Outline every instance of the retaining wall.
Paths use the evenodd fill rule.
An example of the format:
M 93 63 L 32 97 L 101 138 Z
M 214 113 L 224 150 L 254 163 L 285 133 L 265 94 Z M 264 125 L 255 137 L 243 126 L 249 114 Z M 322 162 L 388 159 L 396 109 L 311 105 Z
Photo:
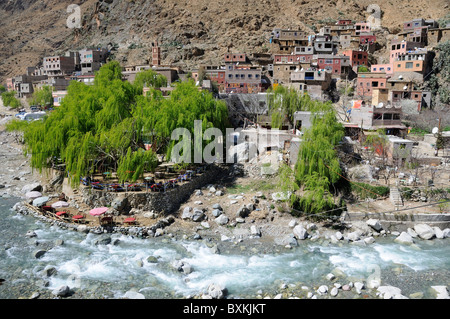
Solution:
M 88 188 L 81 189 L 81 193 L 83 197 L 84 202 L 90 206 L 99 206 L 99 202 L 103 206 L 111 206 L 113 201 L 119 197 L 126 197 L 128 202 L 128 208 L 136 208 L 148 211 L 153 211 L 161 213 L 169 214 L 179 209 L 180 205 L 190 197 L 194 191 L 210 183 L 213 183 L 218 180 L 223 176 L 228 173 L 228 167 L 224 166 L 209 165 L 205 171 L 195 176 L 188 182 L 163 192 L 134 192 L 122 192 L 118 193 Z
M 374 213 L 354 212 L 350 213 L 346 212 L 344 218 L 346 222 L 367 220 L 370 219 L 378 219 L 384 229 L 395 231 L 405 231 L 409 228 L 412 228 L 416 224 L 422 223 L 430 225 L 432 227 L 436 226 L 441 229 L 450 228 L 450 213 L 410 213 Z

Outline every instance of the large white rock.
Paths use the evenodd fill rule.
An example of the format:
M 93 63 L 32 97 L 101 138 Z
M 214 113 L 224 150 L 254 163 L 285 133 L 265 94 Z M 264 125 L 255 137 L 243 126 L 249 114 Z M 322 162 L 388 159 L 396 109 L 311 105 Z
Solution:
M 425 239 L 432 239 L 435 235 L 435 233 L 432 227 L 426 224 L 416 224 L 414 227 L 415 232 L 417 233 L 420 238 Z
M 191 219 L 193 215 L 192 210 L 192 208 L 190 207 L 185 207 L 183 210 L 183 212 L 181 218 L 185 220 L 187 219 Z
M 298 239 L 303 240 L 307 238 L 308 236 L 307 230 L 301 225 L 296 225 L 293 230 L 294 236 Z
M 145 299 L 145 296 L 142 294 L 138 292 L 130 290 L 125 293 L 124 298 L 129 299 Z
M 367 225 L 368 225 L 376 231 L 378 232 L 382 230 L 383 229 L 381 225 L 379 220 L 375 219 L 370 219 L 366 221 Z
M 358 231 L 354 231 L 352 232 L 347 234 L 347 236 L 348 240 L 353 241 L 358 241 L 360 238 L 360 233 Z
M 253 224 L 250 228 L 251 234 L 254 236 L 261 236 L 261 232 L 259 228 L 254 225 Z
M 450 236 L 450 228 L 447 228 L 443 230 L 443 234 L 444 238 L 449 238 Z
M 446 286 L 431 286 L 431 288 L 432 292 L 436 295 L 436 299 L 450 299 L 450 297 L 447 289 Z
M 221 215 L 215 219 L 215 222 L 220 225 L 224 225 L 228 223 L 229 220 L 227 216 L 223 214 Z
M 395 241 L 402 244 L 413 244 L 414 242 L 414 241 L 411 235 L 406 232 L 402 232 L 394 241 Z
M 381 286 L 377 288 L 377 290 L 380 294 L 381 297 L 385 299 L 391 299 L 395 297 L 397 295 L 401 295 L 401 289 L 396 287 L 390 286 Z
M 444 238 L 444 234 L 442 230 L 438 227 L 433 227 L 433 229 L 435 233 L 436 238 L 438 239 L 442 239 Z

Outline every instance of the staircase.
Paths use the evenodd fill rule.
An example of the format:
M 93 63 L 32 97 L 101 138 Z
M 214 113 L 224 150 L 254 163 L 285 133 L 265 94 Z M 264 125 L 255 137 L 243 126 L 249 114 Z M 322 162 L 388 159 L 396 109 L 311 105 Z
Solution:
M 390 199 L 394 206 L 396 210 L 400 207 L 404 206 L 403 205 L 403 201 L 399 190 L 397 187 L 391 187 L 390 190 Z

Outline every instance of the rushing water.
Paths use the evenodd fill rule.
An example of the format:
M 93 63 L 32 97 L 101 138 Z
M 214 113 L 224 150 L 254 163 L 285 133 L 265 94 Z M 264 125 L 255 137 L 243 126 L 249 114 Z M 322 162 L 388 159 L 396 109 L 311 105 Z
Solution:
M 376 275 L 380 274 L 382 285 L 393 285 L 401 288 L 403 294 L 423 291 L 426 298 L 430 285 L 450 285 L 450 256 L 449 239 L 426 241 L 417 241 L 417 245 L 411 246 L 396 244 L 390 239 L 377 239 L 376 243 L 366 246 L 351 244 L 334 245 L 308 241 L 302 242 L 292 250 L 281 249 L 279 253 L 255 253 L 251 247 L 234 249 L 216 254 L 202 241 L 185 241 L 166 238 L 141 239 L 117 234 L 110 235 L 115 243 L 104 245 L 95 245 L 98 235 L 65 230 L 44 223 L 32 217 L 17 214 L 10 209 L 19 199 L 0 199 L 0 276 L 4 281 L 0 288 L 0 298 L 30 297 L 35 290 L 41 292 L 41 298 L 52 298 L 51 291 L 62 285 L 67 285 L 74 291 L 73 298 L 122 298 L 128 290 L 134 290 L 149 298 L 181 298 L 202 293 L 212 282 L 226 286 L 230 295 L 236 298 L 254 298 L 262 292 L 275 294 L 281 283 L 316 287 L 322 284 L 332 285 L 324 276 L 337 268 L 348 276 L 340 283 L 345 284 L 353 278 L 365 281 Z M 172 265 L 177 259 L 190 264 L 193 270 L 190 274 L 181 274 Z M 33 256 L 33 251 L 51 247 L 39 260 Z M 47 267 L 55 267 L 57 273 L 47 277 L 42 271 Z M 25 235 L 30 230 L 34 230 L 38 237 L 29 238 Z M 62 245 L 55 245 L 58 239 L 64 240 Z M 154 260 L 147 260 L 151 256 L 155 256 Z

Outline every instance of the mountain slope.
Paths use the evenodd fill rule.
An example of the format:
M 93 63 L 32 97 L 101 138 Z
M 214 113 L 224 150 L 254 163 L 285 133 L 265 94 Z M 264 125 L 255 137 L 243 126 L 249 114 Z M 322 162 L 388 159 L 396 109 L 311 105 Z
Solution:
M 41 62 L 43 56 L 61 53 L 68 49 L 78 49 L 88 46 L 109 46 L 117 49 L 113 54 L 122 64 L 146 64 L 151 54 L 151 44 L 157 38 L 162 49 L 163 64 L 175 64 L 184 67 L 194 67 L 201 63 L 214 64 L 219 63 L 227 50 L 234 52 L 268 52 L 268 38 L 273 28 L 298 28 L 312 32 L 310 28 L 314 25 L 318 28 L 332 19 L 345 18 L 360 21 L 366 20 L 371 13 L 367 12 L 367 8 L 374 0 L 336 0 L 328 1 L 306 0 L 280 0 L 276 2 L 267 0 L 252 0 L 236 2 L 201 0 L 182 1 L 178 0 L 155 0 L 151 1 L 137 0 L 75 0 L 44 0 L 40 1 L 24 0 L 15 1 L 9 0 L 0 4 L 0 84 L 8 77 L 24 73 L 27 66 L 33 66 Z M 448 13 L 448 0 L 434 0 L 432 5 L 430 1 L 418 0 L 381 0 L 377 2 L 382 11 L 381 25 L 392 33 L 400 32 L 402 22 L 418 17 L 438 19 Z M 67 27 L 67 18 L 72 14 L 66 10 L 70 4 L 80 4 L 82 23 L 82 29 L 71 29 Z

